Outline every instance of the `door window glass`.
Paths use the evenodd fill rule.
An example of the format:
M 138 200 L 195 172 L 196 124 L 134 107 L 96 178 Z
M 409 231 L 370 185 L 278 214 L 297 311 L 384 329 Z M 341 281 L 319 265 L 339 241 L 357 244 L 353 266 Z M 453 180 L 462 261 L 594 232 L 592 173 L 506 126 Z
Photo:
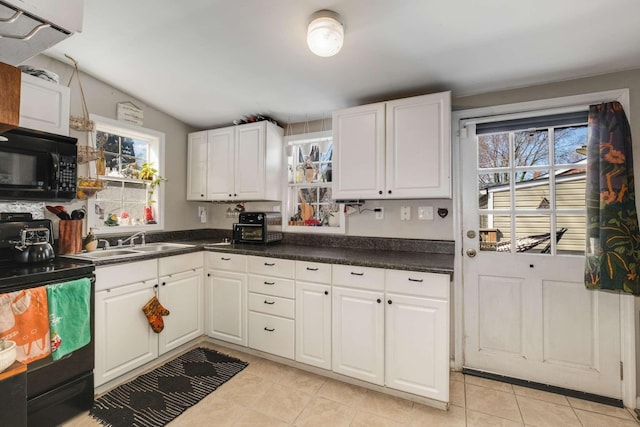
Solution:
M 507 130 L 501 130 L 499 126 L 493 126 L 488 133 L 477 134 L 478 162 L 478 191 L 481 249 L 505 253 L 572 254 L 583 254 L 585 246 L 585 199 L 587 123 L 560 123 L 556 126 L 549 122 L 538 128 L 515 129 L 512 123 Z M 496 236 L 496 245 L 482 244 L 488 236 Z

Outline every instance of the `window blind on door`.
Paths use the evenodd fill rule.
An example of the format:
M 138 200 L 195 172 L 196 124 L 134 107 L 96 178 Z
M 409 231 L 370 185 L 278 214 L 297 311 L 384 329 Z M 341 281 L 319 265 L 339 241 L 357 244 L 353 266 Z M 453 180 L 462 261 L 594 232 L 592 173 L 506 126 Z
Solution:
M 588 110 L 574 112 L 531 117 L 515 119 L 481 123 L 476 124 L 476 135 L 504 132 L 516 130 L 522 130 L 535 129 L 576 125 L 582 125 L 587 124 L 588 118 Z

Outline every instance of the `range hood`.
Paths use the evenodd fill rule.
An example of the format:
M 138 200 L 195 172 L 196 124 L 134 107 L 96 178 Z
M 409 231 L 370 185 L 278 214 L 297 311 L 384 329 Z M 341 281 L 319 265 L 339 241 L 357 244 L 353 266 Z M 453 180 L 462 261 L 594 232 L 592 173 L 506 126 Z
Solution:
M 0 61 L 12 65 L 17 65 L 34 56 L 81 30 L 82 26 L 83 0 L 59 0 L 54 2 L 50 0 L 0 0 Z

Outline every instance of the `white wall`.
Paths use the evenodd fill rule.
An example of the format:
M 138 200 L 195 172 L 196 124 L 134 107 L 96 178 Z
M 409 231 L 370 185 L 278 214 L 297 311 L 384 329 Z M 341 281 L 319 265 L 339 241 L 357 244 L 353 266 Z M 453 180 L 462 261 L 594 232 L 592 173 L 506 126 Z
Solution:
M 187 134 L 194 130 L 188 126 L 158 109 L 141 101 L 86 74 L 81 73 L 81 79 L 89 112 L 95 114 L 116 120 L 116 103 L 129 101 L 140 107 L 144 112 L 144 127 L 165 133 L 166 139 L 165 157 L 166 167 L 164 175 L 167 181 L 161 184 L 165 189 L 166 198 L 165 211 L 165 230 L 170 231 L 188 229 L 207 228 L 211 224 L 200 224 L 197 215 L 197 204 L 186 201 L 186 174 Z M 60 76 L 60 84 L 67 85 L 73 70 L 71 65 L 43 55 L 39 55 L 25 62 L 26 64 L 52 71 Z M 83 116 L 80 92 L 77 77 L 70 84 L 71 100 L 70 111 L 73 116 Z M 87 145 L 87 133 L 71 130 L 71 136 L 78 138 L 78 145 Z M 69 205 L 74 208 L 87 203 L 77 201 Z M 80 173 L 85 173 L 86 169 L 80 169 Z

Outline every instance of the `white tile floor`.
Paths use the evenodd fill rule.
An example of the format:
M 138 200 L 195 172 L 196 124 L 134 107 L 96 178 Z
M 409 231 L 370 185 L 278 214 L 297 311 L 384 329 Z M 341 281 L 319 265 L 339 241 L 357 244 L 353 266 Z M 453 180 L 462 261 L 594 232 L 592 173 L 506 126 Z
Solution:
M 211 347 L 249 362 L 250 366 L 170 423 L 170 427 L 223 426 L 311 426 L 334 427 L 347 426 L 360 427 L 426 426 L 511 427 L 521 426 L 552 427 L 608 427 L 639 426 L 632 411 L 559 395 L 452 372 L 450 394 L 451 406 L 447 412 L 323 377 L 247 354 L 220 347 Z M 77 427 L 100 426 L 87 414 L 83 414 L 66 423 L 63 427 Z

